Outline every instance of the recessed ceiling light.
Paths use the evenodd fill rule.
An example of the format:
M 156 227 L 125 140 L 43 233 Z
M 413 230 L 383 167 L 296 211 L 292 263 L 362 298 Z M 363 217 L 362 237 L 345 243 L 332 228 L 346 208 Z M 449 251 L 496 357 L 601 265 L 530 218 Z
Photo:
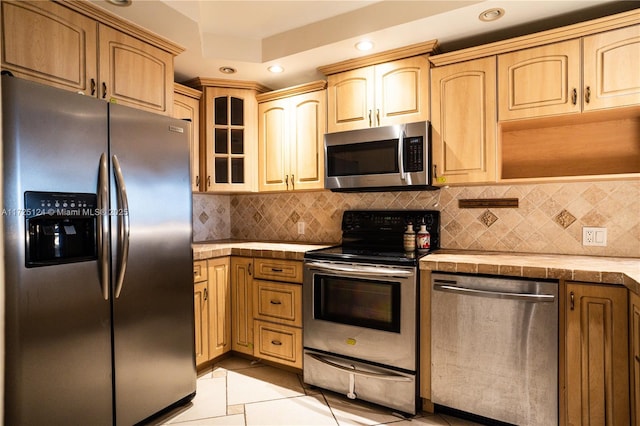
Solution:
M 483 11 L 478 17 L 481 21 L 486 22 L 494 21 L 501 18 L 505 13 L 504 9 L 500 8 L 493 8 Z
M 373 42 L 372 42 L 368 40 L 363 40 L 355 44 L 356 49 L 360 50 L 361 51 L 367 51 L 372 49 L 373 47 Z
M 108 2 L 114 5 L 124 7 L 129 6 L 132 4 L 132 0 L 105 0 Z
M 219 68 L 219 71 L 224 74 L 233 74 L 237 72 L 236 68 L 225 66 Z
M 268 68 L 269 71 L 273 73 L 282 73 L 284 70 L 285 69 L 281 66 L 276 64 L 269 67 Z

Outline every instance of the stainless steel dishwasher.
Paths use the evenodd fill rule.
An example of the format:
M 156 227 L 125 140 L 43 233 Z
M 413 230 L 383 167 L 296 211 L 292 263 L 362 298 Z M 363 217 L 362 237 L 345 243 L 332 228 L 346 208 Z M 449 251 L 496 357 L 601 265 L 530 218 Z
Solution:
M 432 354 L 432 403 L 503 422 L 519 425 L 556 425 L 558 421 L 558 286 L 557 282 L 498 278 L 472 275 L 433 273 L 431 294 Z

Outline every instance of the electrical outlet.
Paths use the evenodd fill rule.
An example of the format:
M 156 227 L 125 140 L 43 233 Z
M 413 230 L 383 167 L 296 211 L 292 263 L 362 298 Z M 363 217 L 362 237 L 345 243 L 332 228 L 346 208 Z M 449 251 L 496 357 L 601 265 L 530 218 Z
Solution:
M 583 240 L 582 242 L 583 246 L 607 246 L 607 228 L 603 227 L 583 227 Z
M 301 221 L 297 222 L 297 227 L 298 235 L 304 235 L 305 233 L 305 222 Z

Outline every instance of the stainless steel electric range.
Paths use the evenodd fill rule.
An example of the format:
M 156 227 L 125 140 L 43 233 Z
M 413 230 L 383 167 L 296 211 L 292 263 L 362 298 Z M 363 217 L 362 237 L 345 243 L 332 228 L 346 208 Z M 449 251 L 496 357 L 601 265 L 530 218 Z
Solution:
M 419 259 L 429 252 L 404 250 L 403 239 L 407 224 L 411 223 L 416 231 L 423 222 L 430 235 L 431 251 L 439 249 L 440 212 L 431 210 L 369 211 L 344 211 L 342 222 L 342 245 L 305 253 L 303 290 L 304 352 L 303 374 L 305 383 L 342 393 L 353 399 L 357 398 L 393 408 L 403 413 L 415 414 L 418 406 L 418 377 Z

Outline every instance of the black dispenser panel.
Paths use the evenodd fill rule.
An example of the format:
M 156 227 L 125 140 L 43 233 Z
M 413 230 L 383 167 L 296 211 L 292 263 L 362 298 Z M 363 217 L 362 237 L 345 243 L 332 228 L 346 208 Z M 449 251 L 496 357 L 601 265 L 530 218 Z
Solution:
M 25 195 L 26 268 L 95 260 L 97 256 L 96 234 L 97 216 L 97 199 L 96 194 L 79 193 L 58 193 L 26 191 Z

